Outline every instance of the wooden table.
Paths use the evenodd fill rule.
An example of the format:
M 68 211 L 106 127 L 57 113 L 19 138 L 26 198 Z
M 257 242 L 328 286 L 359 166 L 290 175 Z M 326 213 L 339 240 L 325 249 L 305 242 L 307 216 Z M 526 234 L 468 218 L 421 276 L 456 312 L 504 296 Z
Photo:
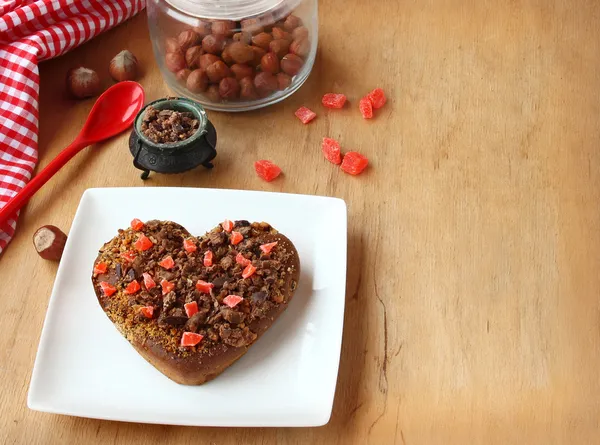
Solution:
M 17 235 L 0 259 L 0 438 L 1 443 L 337 444 L 598 443 L 600 432 L 600 36 L 600 2 L 588 0 L 459 1 L 333 1 L 321 2 L 320 48 L 315 68 L 306 85 L 289 100 L 264 110 L 242 114 L 209 113 L 219 132 L 219 153 L 214 171 L 200 169 L 177 176 L 155 175 L 142 184 L 126 147 L 126 134 L 83 153 L 41 190 L 22 213 Z M 26 408 L 26 396 L 40 333 L 57 266 L 39 259 L 30 242 L 37 226 L 52 223 L 68 231 L 83 190 L 102 186 L 181 186 L 250 189 L 335 196 L 346 200 L 349 212 L 347 302 L 340 370 L 332 418 L 326 427 L 311 429 L 218 429 L 129 424 L 34 413 Z M 74 137 L 93 101 L 74 102 L 64 98 L 63 83 L 66 70 L 77 63 L 92 67 L 105 75 L 109 59 L 126 45 L 138 56 L 145 71 L 142 81 L 150 100 L 167 94 L 151 53 L 144 15 L 41 67 L 40 166 L 44 166 Z M 355 149 L 369 156 L 371 166 L 361 177 L 349 177 L 322 159 L 319 146 L 323 135 L 338 138 L 346 150 Z M 358 98 L 377 85 L 385 89 L 390 100 L 372 121 L 363 121 L 357 109 Z M 270 185 L 257 179 L 251 163 L 258 158 L 274 159 L 286 174 Z M 352 102 L 345 110 L 326 113 L 319 104 L 322 93 L 344 91 Z M 320 116 L 308 126 L 301 125 L 292 114 L 302 104 L 317 110 Z

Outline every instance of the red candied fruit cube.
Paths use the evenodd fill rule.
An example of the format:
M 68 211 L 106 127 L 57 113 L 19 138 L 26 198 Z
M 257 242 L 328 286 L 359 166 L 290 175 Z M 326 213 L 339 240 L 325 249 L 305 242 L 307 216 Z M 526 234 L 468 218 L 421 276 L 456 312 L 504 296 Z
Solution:
M 175 284 L 163 279 L 160 284 L 161 284 L 162 290 L 162 294 L 165 295 L 172 291 L 175 287 Z
M 143 273 L 143 276 L 144 284 L 147 290 L 149 290 L 155 287 L 156 285 L 155 281 L 153 279 L 149 273 Z
M 348 152 L 344 157 L 342 162 L 341 167 L 343 171 L 352 175 L 358 175 L 367 167 L 368 163 L 368 159 L 364 156 L 356 152 Z
M 108 267 L 106 263 L 101 262 L 96 264 L 93 271 L 95 275 L 102 274 L 106 273 Z
M 144 223 L 140 220 L 138 218 L 134 218 L 131 222 L 130 224 L 132 228 L 133 229 L 137 231 L 141 230 L 144 226 Z
M 199 334 L 191 332 L 184 332 L 182 335 L 181 342 L 181 346 L 186 347 L 196 346 L 201 340 L 202 342 L 203 336 Z
M 105 296 L 109 297 L 113 295 L 117 290 L 116 288 L 108 283 L 103 281 L 99 283 L 100 286 Z
M 170 269 L 174 267 L 175 263 L 172 257 L 170 255 L 166 257 L 160 262 L 159 263 L 160 266 L 166 269 Z
M 386 102 L 386 97 L 384 92 L 381 88 L 377 88 L 372 91 L 366 96 L 370 101 L 374 109 L 378 109 L 382 107 Z
M 184 304 L 184 307 L 186 314 L 188 318 L 192 317 L 194 314 L 198 312 L 198 306 L 196 301 L 194 301 Z
M 371 119 L 373 116 L 373 108 L 372 103 L 368 97 L 364 97 L 360 100 L 359 104 L 359 108 L 363 118 L 366 119 Z
M 140 308 L 140 312 L 147 318 L 152 318 L 153 316 L 154 307 L 152 306 L 146 306 Z
M 150 249 L 153 245 L 152 241 L 145 235 L 142 232 L 134 244 L 134 246 L 137 250 L 144 251 Z
M 278 243 L 276 240 L 275 242 L 274 242 L 263 244 L 259 246 L 261 251 L 265 254 L 269 254 L 272 250 Z
M 125 260 L 129 262 L 133 262 L 137 256 L 134 251 L 127 251 L 120 254 L 120 257 L 125 259 Z
M 340 144 L 335 140 L 330 138 L 324 137 L 322 144 L 322 151 L 326 159 L 332 163 L 338 165 L 342 162 Z
M 245 279 L 250 277 L 255 273 L 257 269 L 252 264 L 248 264 L 243 271 L 242 276 Z
M 343 94 L 330 93 L 326 93 L 322 99 L 322 104 L 328 108 L 339 109 L 343 107 L 347 99 L 345 95 Z
M 300 107 L 297 111 L 296 109 L 295 115 L 303 124 L 307 124 L 311 121 L 317 116 L 315 112 L 306 107 Z
M 232 245 L 236 245 L 240 243 L 244 238 L 242 234 L 241 233 L 236 231 L 232 231 L 230 238 L 230 241 Z
M 268 182 L 272 181 L 279 176 L 281 172 L 281 168 L 275 164 L 267 160 L 260 160 L 255 162 L 254 166 L 257 173 L 261 178 Z
M 141 289 L 141 287 L 137 280 L 134 280 L 128 284 L 125 290 L 125 293 L 131 295 L 131 294 L 135 294 L 137 292 Z
M 223 303 L 224 303 L 231 308 L 235 307 L 238 304 L 242 301 L 243 301 L 243 298 L 237 295 L 229 295 L 223 299 Z
M 235 258 L 236 262 L 237 263 L 245 267 L 246 266 L 252 263 L 251 262 L 251 261 L 243 256 L 241 253 L 238 253 Z
M 223 230 L 229 233 L 233 230 L 234 225 L 232 221 L 227 219 L 221 224 L 223 229 Z
M 204 293 L 210 294 L 211 290 L 214 286 L 212 283 L 209 283 L 202 280 L 198 280 L 195 286 L 198 291 Z
M 198 249 L 197 248 L 193 240 L 191 239 L 185 239 L 183 243 L 183 246 L 186 252 L 191 253 L 196 251 Z
M 210 267 L 213 265 L 213 261 L 214 255 L 212 251 L 210 250 L 209 250 L 205 252 L 203 259 L 203 265 L 206 267 Z

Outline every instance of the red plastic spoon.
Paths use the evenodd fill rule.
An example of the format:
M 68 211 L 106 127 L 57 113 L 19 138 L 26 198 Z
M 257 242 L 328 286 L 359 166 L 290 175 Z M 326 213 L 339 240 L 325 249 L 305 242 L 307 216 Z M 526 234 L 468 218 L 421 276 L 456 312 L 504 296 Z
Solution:
M 10 199 L 4 207 L 0 209 L 0 224 L 4 223 L 11 215 L 28 201 L 31 196 L 36 192 L 59 170 L 72 158 L 85 147 L 119 134 L 131 126 L 137 114 L 143 106 L 145 99 L 144 90 L 140 84 L 130 81 L 125 81 L 116 84 L 105 91 L 96 101 L 81 131 L 72 144 L 62 151 L 20 191 Z

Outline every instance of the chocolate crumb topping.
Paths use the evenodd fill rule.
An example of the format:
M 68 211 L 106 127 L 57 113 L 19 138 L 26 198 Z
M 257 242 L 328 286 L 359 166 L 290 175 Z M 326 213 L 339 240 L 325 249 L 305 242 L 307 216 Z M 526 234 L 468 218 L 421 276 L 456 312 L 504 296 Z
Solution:
M 284 244 L 277 245 L 266 257 L 259 247 L 267 239 L 271 242 L 277 239 L 277 231 L 267 224 L 236 221 L 233 230 L 244 235 L 244 241 L 234 246 L 229 241 L 230 235 L 218 226 L 202 237 L 194 238 L 182 227 L 172 222 L 152 220 L 147 222 L 141 230 L 128 229 L 119 231 L 118 235 L 102 247 L 96 263 L 106 263 L 108 272 L 92 277 L 97 289 L 101 281 L 113 283 L 117 291 L 109 297 L 99 293 L 99 300 L 106 313 L 128 339 L 136 339 L 142 342 L 149 338 L 160 344 L 169 352 L 181 356 L 200 351 L 207 351 L 219 343 L 231 348 L 251 345 L 257 337 L 254 326 L 266 317 L 270 310 L 286 302 L 286 280 L 284 275 L 293 252 L 288 251 Z M 204 338 L 196 346 L 180 347 L 182 334 L 187 331 L 200 334 Z M 257 269 L 251 277 L 243 278 L 242 274 L 246 266 L 235 261 L 239 253 Z M 142 234 L 152 241 L 152 246 L 146 250 L 134 249 L 135 243 Z M 131 295 L 124 290 L 135 279 L 142 286 L 139 291 Z M 229 307 L 223 300 L 232 294 L 243 299 L 233 307 Z M 183 240 L 193 240 L 197 250 L 189 252 L 183 248 Z M 203 259 L 207 251 L 213 252 L 213 265 L 204 267 Z M 199 279 L 213 285 L 209 292 L 196 287 Z M 189 317 L 185 305 L 196 302 L 198 310 Z M 167 269 L 159 264 L 169 255 L 173 260 L 173 266 Z M 140 310 L 145 307 L 153 307 L 152 318 L 143 317 Z M 153 279 L 155 286 L 148 289 L 145 280 L 146 275 Z M 136 255 L 132 261 L 130 254 Z

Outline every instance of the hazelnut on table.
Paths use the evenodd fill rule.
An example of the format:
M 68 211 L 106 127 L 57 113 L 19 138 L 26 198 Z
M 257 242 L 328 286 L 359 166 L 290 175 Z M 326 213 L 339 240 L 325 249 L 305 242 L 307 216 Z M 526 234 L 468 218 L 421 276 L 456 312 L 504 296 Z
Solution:
M 109 67 L 109 74 L 117 82 L 128 80 L 135 80 L 138 75 L 138 60 L 129 50 L 123 50 L 116 55 L 111 61 Z
M 67 239 L 67 235 L 54 225 L 45 225 L 36 230 L 33 236 L 33 243 L 37 253 L 44 259 L 54 261 L 59 261 L 62 255 L 65 245 Z
M 68 71 L 66 81 L 67 89 L 72 96 L 81 99 L 98 95 L 101 90 L 101 86 L 99 76 L 94 70 L 83 67 L 77 67 Z

